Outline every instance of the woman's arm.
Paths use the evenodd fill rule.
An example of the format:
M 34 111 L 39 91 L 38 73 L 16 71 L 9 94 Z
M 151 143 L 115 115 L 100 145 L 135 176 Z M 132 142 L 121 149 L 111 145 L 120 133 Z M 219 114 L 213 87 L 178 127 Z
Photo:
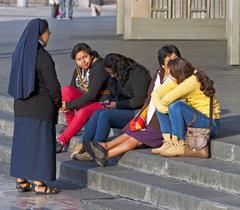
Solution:
M 89 82 L 88 92 L 85 93 L 85 94 L 78 98 L 70 102 L 66 102 L 66 108 L 68 109 L 79 108 L 87 103 L 91 101 L 95 101 L 97 96 L 103 85 L 107 80 L 108 78 L 108 76 L 105 70 L 102 62 L 100 62 L 94 66 L 90 71 L 90 76 L 91 78 Z
M 117 101 L 116 106 L 117 108 L 122 109 L 135 109 L 139 108 L 143 105 L 147 95 L 149 85 L 151 81 L 151 78 L 149 74 L 145 71 L 137 71 L 133 72 L 130 72 L 133 74 L 129 76 L 130 84 L 133 91 L 133 97 L 129 99 L 121 100 Z
M 152 101 L 154 105 L 159 112 L 167 113 L 167 111 L 166 107 L 162 104 L 162 98 L 168 93 L 175 88 L 176 88 L 177 84 L 172 80 L 171 79 L 167 79 L 163 84 L 158 86 L 152 93 Z
M 175 101 L 179 99 L 184 99 L 189 93 L 193 91 L 197 88 L 199 88 L 199 83 L 196 78 L 195 76 L 192 76 L 188 78 L 180 84 L 178 85 L 173 85 L 174 83 L 173 81 L 169 80 L 164 84 L 160 87 L 155 90 L 152 95 L 154 105 L 159 112 L 166 113 L 168 112 L 168 106 Z
M 61 89 L 59 81 L 58 81 L 55 69 L 55 64 L 51 57 L 48 53 L 44 53 L 43 62 L 42 62 L 40 67 L 42 75 L 42 77 L 51 97 L 54 103 L 57 107 L 61 107 L 62 102 L 61 99 Z

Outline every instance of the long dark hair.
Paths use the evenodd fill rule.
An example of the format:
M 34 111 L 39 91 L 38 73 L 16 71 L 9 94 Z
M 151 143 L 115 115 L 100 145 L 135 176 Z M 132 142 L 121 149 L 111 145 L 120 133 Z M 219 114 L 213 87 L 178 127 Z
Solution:
M 78 54 L 81 51 L 83 51 L 92 56 L 97 58 L 101 58 L 100 57 L 97 51 L 93 51 L 90 46 L 85 43 L 79 43 L 75 45 L 72 50 L 71 55 L 71 57 L 74 61 L 77 53 Z
M 158 60 L 160 67 L 161 71 L 160 72 L 160 76 L 161 80 L 163 79 L 164 75 L 164 68 L 163 70 L 162 65 L 164 65 L 164 61 L 166 57 L 174 53 L 175 53 L 177 57 L 181 58 L 181 55 L 179 50 L 175 45 L 169 44 L 170 45 L 165 45 L 159 49 L 158 54 Z
M 206 96 L 210 97 L 214 95 L 215 94 L 215 90 L 213 86 L 214 85 L 214 81 L 209 79 L 207 75 L 202 71 L 198 70 L 195 68 L 194 68 L 192 64 L 188 62 L 184 59 L 180 58 L 175 58 L 177 59 L 171 60 L 169 61 L 168 66 L 170 70 L 170 74 L 177 80 L 177 84 L 179 84 L 183 82 L 186 79 L 193 75 L 195 75 L 196 76 L 198 81 L 201 83 L 200 90 L 203 91 Z
M 104 57 L 104 64 L 105 68 L 111 68 L 114 74 L 118 75 L 119 76 L 121 80 L 125 81 L 128 80 L 129 72 L 133 70 L 137 65 L 140 65 L 137 62 L 130 58 L 124 56 L 120 54 L 110 53 Z
M 169 44 L 170 45 L 165 45 L 159 49 L 158 54 L 158 61 L 160 66 L 163 65 L 164 65 L 164 59 L 168 56 L 174 53 L 178 56 L 177 57 L 181 58 L 181 55 L 179 50 L 175 45 Z

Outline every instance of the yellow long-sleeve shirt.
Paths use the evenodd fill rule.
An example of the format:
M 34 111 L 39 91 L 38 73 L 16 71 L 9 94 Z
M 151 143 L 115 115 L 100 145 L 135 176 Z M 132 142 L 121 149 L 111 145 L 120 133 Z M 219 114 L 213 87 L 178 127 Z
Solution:
M 168 106 L 175 101 L 185 99 L 187 103 L 200 112 L 209 117 L 210 98 L 205 95 L 203 91 L 200 90 L 200 82 L 198 82 L 196 76 L 192 75 L 181 83 L 182 84 L 177 85 L 176 83 L 171 80 L 166 81 L 166 82 L 154 90 L 152 94 L 152 100 L 154 105 L 159 112 L 163 113 L 167 113 L 168 111 Z M 213 100 L 213 118 L 216 119 L 220 119 L 220 106 L 218 101 L 216 97 L 214 95 Z

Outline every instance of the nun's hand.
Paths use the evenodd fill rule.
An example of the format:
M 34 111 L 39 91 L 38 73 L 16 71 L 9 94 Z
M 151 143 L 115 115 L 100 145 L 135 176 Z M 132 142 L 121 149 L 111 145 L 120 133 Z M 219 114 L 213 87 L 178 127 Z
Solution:
M 66 102 L 64 100 L 62 103 L 62 106 L 59 110 L 59 112 L 64 113 L 68 112 L 68 109 L 66 107 Z

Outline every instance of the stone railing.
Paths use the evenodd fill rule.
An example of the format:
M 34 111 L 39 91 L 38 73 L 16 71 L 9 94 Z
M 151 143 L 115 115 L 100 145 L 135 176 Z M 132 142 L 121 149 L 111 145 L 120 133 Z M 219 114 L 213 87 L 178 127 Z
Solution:
M 151 0 L 151 18 L 172 19 L 176 18 L 183 19 L 181 18 L 198 19 L 225 19 L 226 15 L 226 0 Z

